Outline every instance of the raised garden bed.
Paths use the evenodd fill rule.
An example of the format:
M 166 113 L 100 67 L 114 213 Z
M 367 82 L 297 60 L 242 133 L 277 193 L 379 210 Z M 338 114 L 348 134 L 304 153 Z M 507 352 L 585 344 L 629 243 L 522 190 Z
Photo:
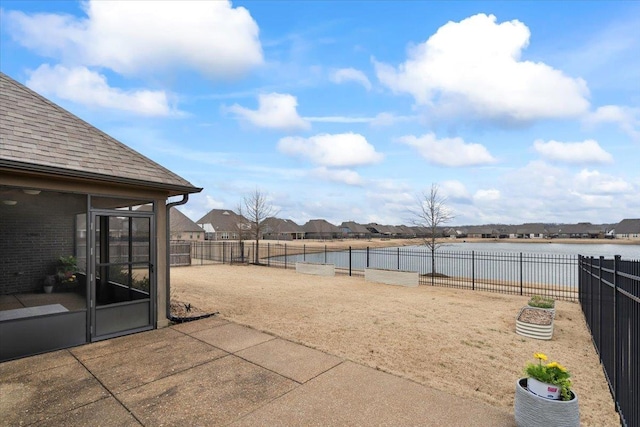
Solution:
M 546 340 L 550 340 L 553 334 L 554 316 L 554 312 L 546 309 L 527 306 L 522 308 L 516 318 L 516 333 L 523 336 L 536 339 Z

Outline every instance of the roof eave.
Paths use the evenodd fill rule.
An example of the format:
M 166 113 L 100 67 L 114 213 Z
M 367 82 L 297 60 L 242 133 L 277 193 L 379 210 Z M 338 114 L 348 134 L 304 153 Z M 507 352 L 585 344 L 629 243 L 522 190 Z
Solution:
M 36 164 L 5 159 L 0 159 L 0 168 L 4 168 L 21 172 L 52 175 L 64 178 L 87 179 L 107 183 L 128 185 L 166 191 L 172 196 L 183 194 L 189 194 L 202 192 L 203 188 L 183 185 L 156 182 L 123 177 L 119 177 L 94 173 L 83 171 Z

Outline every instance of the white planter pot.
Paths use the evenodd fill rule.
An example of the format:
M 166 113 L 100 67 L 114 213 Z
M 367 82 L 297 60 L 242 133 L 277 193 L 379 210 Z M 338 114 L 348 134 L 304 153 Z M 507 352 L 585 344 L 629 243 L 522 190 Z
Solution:
M 519 427 L 580 427 L 580 421 L 578 401 L 578 397 L 575 393 L 571 392 L 573 399 L 567 401 L 547 399 L 536 395 L 530 392 L 527 388 L 527 378 L 521 378 L 516 383 L 516 392 L 514 402 L 514 412 L 516 425 Z
M 44 292 L 48 294 L 52 293 L 53 289 L 53 285 L 46 285 L 42 288 L 44 288 Z
M 549 399 L 558 400 L 560 399 L 560 387 L 555 385 L 542 382 L 534 378 L 527 378 L 527 387 L 530 392 L 538 396 Z

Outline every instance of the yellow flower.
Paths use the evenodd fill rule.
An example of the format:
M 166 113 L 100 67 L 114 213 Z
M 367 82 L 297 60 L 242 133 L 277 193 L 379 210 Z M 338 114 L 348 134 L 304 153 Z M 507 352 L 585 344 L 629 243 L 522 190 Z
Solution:
M 559 368 L 559 364 L 556 362 L 552 362 L 546 365 L 549 368 Z
M 542 353 L 534 353 L 534 358 L 545 361 L 548 359 L 546 355 Z

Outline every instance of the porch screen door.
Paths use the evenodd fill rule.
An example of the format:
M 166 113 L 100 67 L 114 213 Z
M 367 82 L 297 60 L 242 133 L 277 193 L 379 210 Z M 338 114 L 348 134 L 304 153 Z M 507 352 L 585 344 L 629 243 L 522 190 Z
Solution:
M 96 211 L 92 213 L 94 229 L 92 241 L 92 258 L 94 262 L 91 280 L 92 322 L 91 335 L 92 341 L 152 328 L 153 321 L 155 286 L 154 266 L 155 260 L 155 241 L 153 217 L 152 213 L 125 211 Z

